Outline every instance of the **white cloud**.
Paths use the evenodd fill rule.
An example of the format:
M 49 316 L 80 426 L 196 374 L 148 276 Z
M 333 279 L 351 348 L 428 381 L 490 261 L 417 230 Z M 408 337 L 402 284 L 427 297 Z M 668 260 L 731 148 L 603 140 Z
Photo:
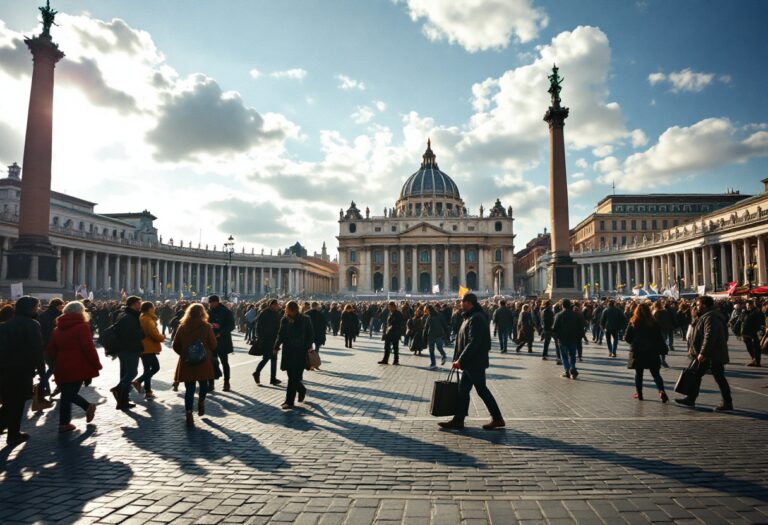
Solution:
M 580 197 L 589 194 L 591 191 L 593 186 L 591 181 L 583 178 L 578 178 L 580 179 L 573 182 L 568 185 L 568 193 L 570 198 Z
M 379 112 L 383 112 L 386 110 L 386 106 L 385 102 L 378 100 L 379 101 L 374 101 L 374 105 Z
M 645 146 L 648 141 L 646 134 L 642 130 L 638 128 L 631 132 L 631 140 L 632 146 L 636 148 Z
M 261 77 L 262 75 L 262 73 L 256 68 L 252 68 L 249 72 L 250 76 L 254 79 L 257 79 Z
M 691 68 L 686 68 L 679 71 L 675 71 L 668 74 L 661 72 L 657 72 L 649 74 L 648 79 L 649 83 L 653 86 L 664 83 L 669 84 L 671 91 L 676 93 L 683 92 L 699 92 L 714 82 L 716 79 L 722 83 L 727 84 L 731 82 L 731 75 L 723 75 L 717 76 L 713 73 L 694 72 Z
M 272 78 L 279 79 L 303 80 L 307 76 L 307 71 L 301 68 L 293 68 L 291 69 L 271 72 L 270 75 Z
M 528 42 L 535 39 L 549 21 L 544 10 L 534 7 L 532 0 L 405 0 L 412 21 L 425 20 L 421 31 L 432 41 L 446 40 L 451 43 L 460 45 L 470 52 L 507 48 L 512 37 L 521 42 Z
M 339 74 L 334 77 L 339 81 L 338 88 L 346 91 L 350 90 L 354 90 L 365 91 L 365 84 L 361 81 L 356 80 L 346 75 L 342 74 Z
M 618 158 L 614 156 L 609 156 L 601 160 L 597 161 L 593 164 L 593 170 L 603 173 L 610 173 L 620 168 L 620 162 Z
M 661 134 L 657 142 L 645 151 L 630 155 L 619 167 L 614 164 L 602 166 L 600 171 L 606 172 L 611 171 L 598 180 L 605 182 L 613 180 L 623 189 L 636 190 L 671 184 L 689 177 L 695 177 L 703 173 L 729 164 L 745 162 L 752 158 L 768 156 L 768 131 L 759 130 L 751 134 L 746 133 L 744 128 L 738 129 L 726 118 L 707 118 L 687 127 L 673 126 Z M 617 178 L 613 177 L 617 173 L 621 175 Z
M 607 157 L 613 153 L 613 145 L 606 144 L 593 149 L 592 152 L 594 156 L 599 157 Z
M 352 120 L 358 124 L 362 124 L 367 123 L 371 121 L 375 115 L 375 113 L 370 107 L 366 106 L 358 106 L 355 110 L 351 115 Z
M 580 158 L 575 161 L 575 165 L 580 168 L 583 169 L 587 169 L 589 165 L 586 159 L 582 158 Z

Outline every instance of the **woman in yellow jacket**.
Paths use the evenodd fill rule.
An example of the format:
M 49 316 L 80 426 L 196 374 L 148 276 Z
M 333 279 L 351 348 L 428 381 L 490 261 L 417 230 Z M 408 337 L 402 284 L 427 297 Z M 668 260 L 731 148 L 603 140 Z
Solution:
M 145 393 L 145 399 L 150 400 L 156 398 L 151 387 L 151 379 L 159 370 L 159 366 L 158 355 L 162 348 L 161 343 L 165 340 L 165 336 L 160 333 L 157 326 L 157 322 L 158 318 L 155 311 L 155 305 L 149 301 L 144 301 L 141 306 L 140 324 L 145 336 L 143 340 L 143 346 L 144 350 L 141 356 L 144 373 L 132 383 L 135 389 L 142 394 L 142 386 Z

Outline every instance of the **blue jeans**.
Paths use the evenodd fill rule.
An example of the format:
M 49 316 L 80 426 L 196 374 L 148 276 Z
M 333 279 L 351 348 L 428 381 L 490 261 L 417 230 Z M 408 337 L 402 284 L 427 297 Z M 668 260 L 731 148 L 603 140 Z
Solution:
M 144 373 L 136 380 L 144 384 L 143 385 L 145 391 L 151 391 L 151 379 L 160 369 L 158 358 L 156 354 L 143 354 L 141 357 Z
M 118 385 L 119 399 L 122 401 L 127 401 L 132 381 L 136 378 L 138 371 L 138 365 L 140 357 L 139 353 L 131 351 L 118 352 L 118 357 L 120 365 L 120 381 Z
M 669 351 L 673 351 L 673 346 L 674 340 L 673 335 L 673 331 L 670 331 L 665 334 L 667 342 L 668 349 Z
M 196 392 L 196 381 L 184 382 L 185 388 L 185 409 L 189 411 L 193 410 L 194 401 L 194 397 Z M 207 392 L 208 388 L 207 387 L 208 381 L 198 381 L 200 392 L 199 397 L 201 401 L 205 399 Z
M 571 372 L 576 370 L 576 362 L 577 348 L 576 344 L 571 343 L 567 343 L 560 341 L 560 348 L 563 367 L 565 372 Z
M 90 404 L 81 396 L 79 395 L 79 391 L 82 385 L 82 381 L 67 383 L 60 385 L 61 395 L 61 399 L 59 405 L 59 425 L 65 425 L 71 423 L 71 412 L 72 402 L 84 410 L 87 410 Z
M 618 335 L 617 331 L 609 330 L 605 330 L 605 336 L 607 347 L 608 345 L 609 354 L 616 354 L 618 342 Z
M 549 332 L 545 332 L 543 346 L 543 350 L 542 357 L 548 357 L 549 348 L 550 344 L 553 340 L 552 334 Z M 558 340 L 554 338 L 554 343 L 556 351 L 557 357 L 560 360 L 560 346 Z
M 436 366 L 435 353 L 435 345 L 437 348 L 443 358 L 447 358 L 444 348 L 444 343 L 442 338 L 434 340 L 430 339 L 428 344 L 431 364 L 432 367 Z
M 476 368 L 464 369 L 459 384 L 458 405 L 456 414 L 454 420 L 463 421 L 468 414 L 470 399 L 470 393 L 473 386 L 477 393 L 483 401 L 491 416 L 495 421 L 502 418 L 500 410 L 492 394 L 486 385 L 486 372 L 484 368 Z
M 507 347 L 509 336 L 510 335 L 508 331 L 504 329 L 499 329 L 498 331 L 498 335 L 500 347 L 501 351 L 507 351 Z

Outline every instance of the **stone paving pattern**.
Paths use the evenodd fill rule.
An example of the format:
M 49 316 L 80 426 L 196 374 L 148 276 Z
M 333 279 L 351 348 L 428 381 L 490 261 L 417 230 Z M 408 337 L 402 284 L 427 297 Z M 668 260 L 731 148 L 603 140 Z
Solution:
M 207 414 L 192 431 L 184 426 L 183 393 L 170 390 L 176 354 L 164 347 L 154 387 L 159 398 L 148 403 L 133 394 L 138 406 L 131 413 L 116 412 L 107 391 L 116 381 L 118 363 L 104 358 L 105 370 L 83 396 L 101 403 L 93 425 L 86 427 L 83 412 L 73 406 L 77 432 L 57 435 L 57 410 L 30 415 L 25 427 L 33 439 L 15 450 L 0 450 L 0 523 L 256 523 L 338 524 L 623 523 L 768 523 L 768 388 L 768 371 L 744 367 L 746 353 L 741 342 L 731 338 L 732 364 L 726 369 L 738 411 L 729 415 L 712 412 L 720 397 L 711 375 L 705 378 L 697 410 L 661 404 L 648 377 L 644 402 L 633 401 L 633 371 L 626 369 L 626 345 L 621 345 L 618 359 L 608 359 L 606 347 L 586 344 L 578 381 L 562 379 L 554 360 L 541 361 L 541 343 L 535 343 L 534 354 L 499 354 L 495 343 L 488 380 L 507 420 L 507 429 L 488 433 L 478 427 L 489 418 L 481 401 L 474 395 L 466 432 L 442 431 L 428 412 L 433 380 L 444 378 L 446 370 L 428 371 L 428 357 L 404 353 L 399 367 L 378 365 L 382 343 L 363 335 L 352 350 L 343 347 L 343 339 L 329 336 L 329 346 L 322 351 L 323 371 L 307 373 L 308 401 L 299 411 L 282 412 L 283 388 L 255 386 L 251 374 L 258 359 L 248 355 L 240 336 L 233 357 L 233 393 L 214 392 L 207 400 Z M 670 357 L 671 369 L 662 371 L 669 392 L 686 360 L 681 350 Z

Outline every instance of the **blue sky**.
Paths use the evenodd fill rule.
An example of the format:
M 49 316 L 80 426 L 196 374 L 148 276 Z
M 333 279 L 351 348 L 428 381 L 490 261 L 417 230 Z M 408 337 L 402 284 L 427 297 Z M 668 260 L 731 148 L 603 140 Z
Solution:
M 565 78 L 563 100 L 572 110 L 566 129 L 572 224 L 578 223 L 615 184 L 620 192 L 719 192 L 730 186 L 749 194 L 758 190 L 768 168 L 768 106 L 763 96 L 768 75 L 761 66 L 768 51 L 763 25 L 768 8 L 762 1 L 724 2 L 566 2 L 518 0 L 418 0 L 223 2 L 54 0 L 61 26 L 52 30 L 71 64 L 58 66 L 53 187 L 100 203 L 100 212 L 151 208 L 165 237 L 192 238 L 213 244 L 232 233 L 247 247 L 278 249 L 299 240 L 317 251 L 324 240 L 333 249 L 338 209 L 353 199 L 377 212 L 394 203 L 402 183 L 418 166 L 427 136 L 431 135 L 441 168 L 455 178 L 471 211 L 498 198 L 515 207 L 518 249 L 546 225 L 546 124 L 540 121 L 547 105 L 545 70 L 556 59 Z M 29 79 L 17 38 L 35 30 L 37 12 L 32 1 L 0 4 L 0 84 L 6 101 L 0 104 L 0 162 L 20 161 Z M 165 80 L 159 84 L 149 81 L 157 73 Z

